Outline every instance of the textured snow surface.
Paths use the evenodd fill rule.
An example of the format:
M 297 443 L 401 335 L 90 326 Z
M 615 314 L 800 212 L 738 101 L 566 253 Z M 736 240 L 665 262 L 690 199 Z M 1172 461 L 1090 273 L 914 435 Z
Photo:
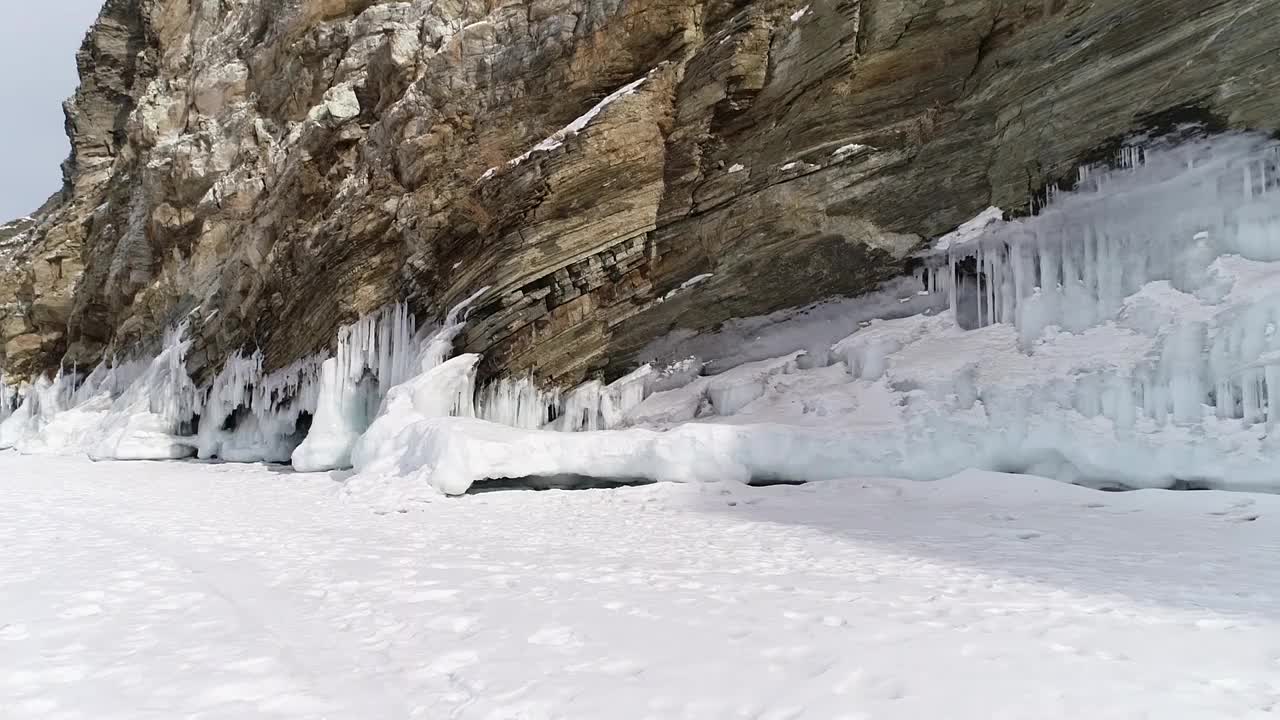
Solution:
M 406 513 L 373 514 L 365 505 L 340 502 L 339 485 L 325 475 L 282 474 L 260 467 L 190 463 L 104 463 L 0 453 L 0 716 L 7 720 L 339 718 L 578 719 L 752 719 L 1267 718 L 1280 704 L 1280 497 L 1242 494 L 1147 491 L 1112 495 L 1036 478 L 972 472 L 943 481 L 845 480 L 803 487 L 748 488 L 734 483 L 651 486 L 613 490 L 486 493 L 416 504 Z

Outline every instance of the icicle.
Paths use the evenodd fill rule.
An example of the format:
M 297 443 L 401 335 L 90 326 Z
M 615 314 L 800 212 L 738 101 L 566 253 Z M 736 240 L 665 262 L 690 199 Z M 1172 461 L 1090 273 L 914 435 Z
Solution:
M 957 288 L 958 280 L 956 273 L 956 256 L 954 252 L 948 252 L 948 307 L 953 317 L 958 318 Z
M 628 412 L 640 404 L 647 395 L 648 382 L 653 372 L 651 366 L 646 365 L 607 386 L 598 381 L 591 381 L 581 384 L 566 395 L 558 420 L 553 424 L 554 429 L 569 432 L 606 430 L 622 426 Z
M 1265 381 L 1267 404 L 1267 423 L 1273 424 L 1280 422 L 1280 365 L 1272 363 L 1265 366 Z
M 490 384 L 481 391 L 477 405 L 477 415 L 483 419 L 506 425 L 528 429 L 538 429 L 555 420 L 554 414 L 559 411 L 561 400 L 559 390 L 542 390 L 529 378 L 503 378 Z
M 350 467 L 352 452 L 358 439 L 386 409 L 386 400 L 391 389 L 442 365 L 452 353 L 454 340 L 463 329 L 465 312 L 488 288 L 479 291 L 450 310 L 442 327 L 428 336 L 419 337 L 414 319 L 403 304 L 389 306 L 339 330 L 336 355 L 322 363 L 311 430 L 290 456 L 296 469 L 311 471 Z M 469 394 L 452 402 L 457 415 L 474 415 L 473 399 Z
M 20 387 L 15 384 L 10 386 L 4 373 L 1 369 L 0 372 L 0 423 L 13 414 L 17 407 L 21 397 L 22 391 Z
M 984 317 L 984 296 L 983 283 L 982 279 L 984 274 L 984 256 L 982 244 L 979 241 L 976 248 L 976 254 L 975 297 L 977 308 L 977 326 L 982 327 L 989 323 L 989 319 Z

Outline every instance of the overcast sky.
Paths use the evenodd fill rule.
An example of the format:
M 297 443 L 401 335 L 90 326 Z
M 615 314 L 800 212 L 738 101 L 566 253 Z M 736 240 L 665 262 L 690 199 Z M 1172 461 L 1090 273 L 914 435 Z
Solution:
M 5 0 L 4 18 L 0 25 L 0 223 L 31 213 L 61 186 L 60 162 L 69 155 L 70 147 L 65 135 L 61 102 L 72 95 L 78 83 L 75 55 L 85 34 L 97 16 L 103 0 Z

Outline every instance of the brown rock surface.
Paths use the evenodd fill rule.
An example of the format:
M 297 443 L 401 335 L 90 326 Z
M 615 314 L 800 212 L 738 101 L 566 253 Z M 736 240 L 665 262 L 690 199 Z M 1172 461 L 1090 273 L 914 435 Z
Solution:
M 207 376 L 232 349 L 260 344 L 274 367 L 331 343 L 337 326 L 392 299 L 409 298 L 420 314 L 431 314 L 487 285 L 462 345 L 485 354 L 487 373 L 531 371 L 560 383 L 624 369 L 644 343 L 676 327 L 706 329 L 725 319 L 868 290 L 900 272 L 922 238 L 943 232 L 991 204 L 1013 209 L 1125 135 L 1183 118 L 1225 127 L 1276 129 L 1280 122 L 1280 3 L 1202 0 L 533 0 L 529 2 L 326 0 L 109 0 L 78 57 L 83 84 L 66 109 L 73 146 L 64 190 L 30 219 L 0 229 L 0 363 L 10 374 L 29 375 L 66 359 L 84 365 L 157 337 L 163 327 L 187 318 L 196 345 L 188 358 L 196 377 Z M 558 132 L 616 93 L 576 132 Z

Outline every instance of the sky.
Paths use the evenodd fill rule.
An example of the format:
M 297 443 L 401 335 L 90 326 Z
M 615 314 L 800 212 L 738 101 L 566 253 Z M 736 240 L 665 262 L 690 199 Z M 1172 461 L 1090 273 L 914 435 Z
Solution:
M 97 16 L 103 0 L 4 0 L 5 16 L 0 25 L 0 223 L 31 213 L 62 186 L 60 164 L 69 154 L 70 146 L 65 134 L 61 103 L 73 94 L 78 84 L 75 56 L 85 34 Z

